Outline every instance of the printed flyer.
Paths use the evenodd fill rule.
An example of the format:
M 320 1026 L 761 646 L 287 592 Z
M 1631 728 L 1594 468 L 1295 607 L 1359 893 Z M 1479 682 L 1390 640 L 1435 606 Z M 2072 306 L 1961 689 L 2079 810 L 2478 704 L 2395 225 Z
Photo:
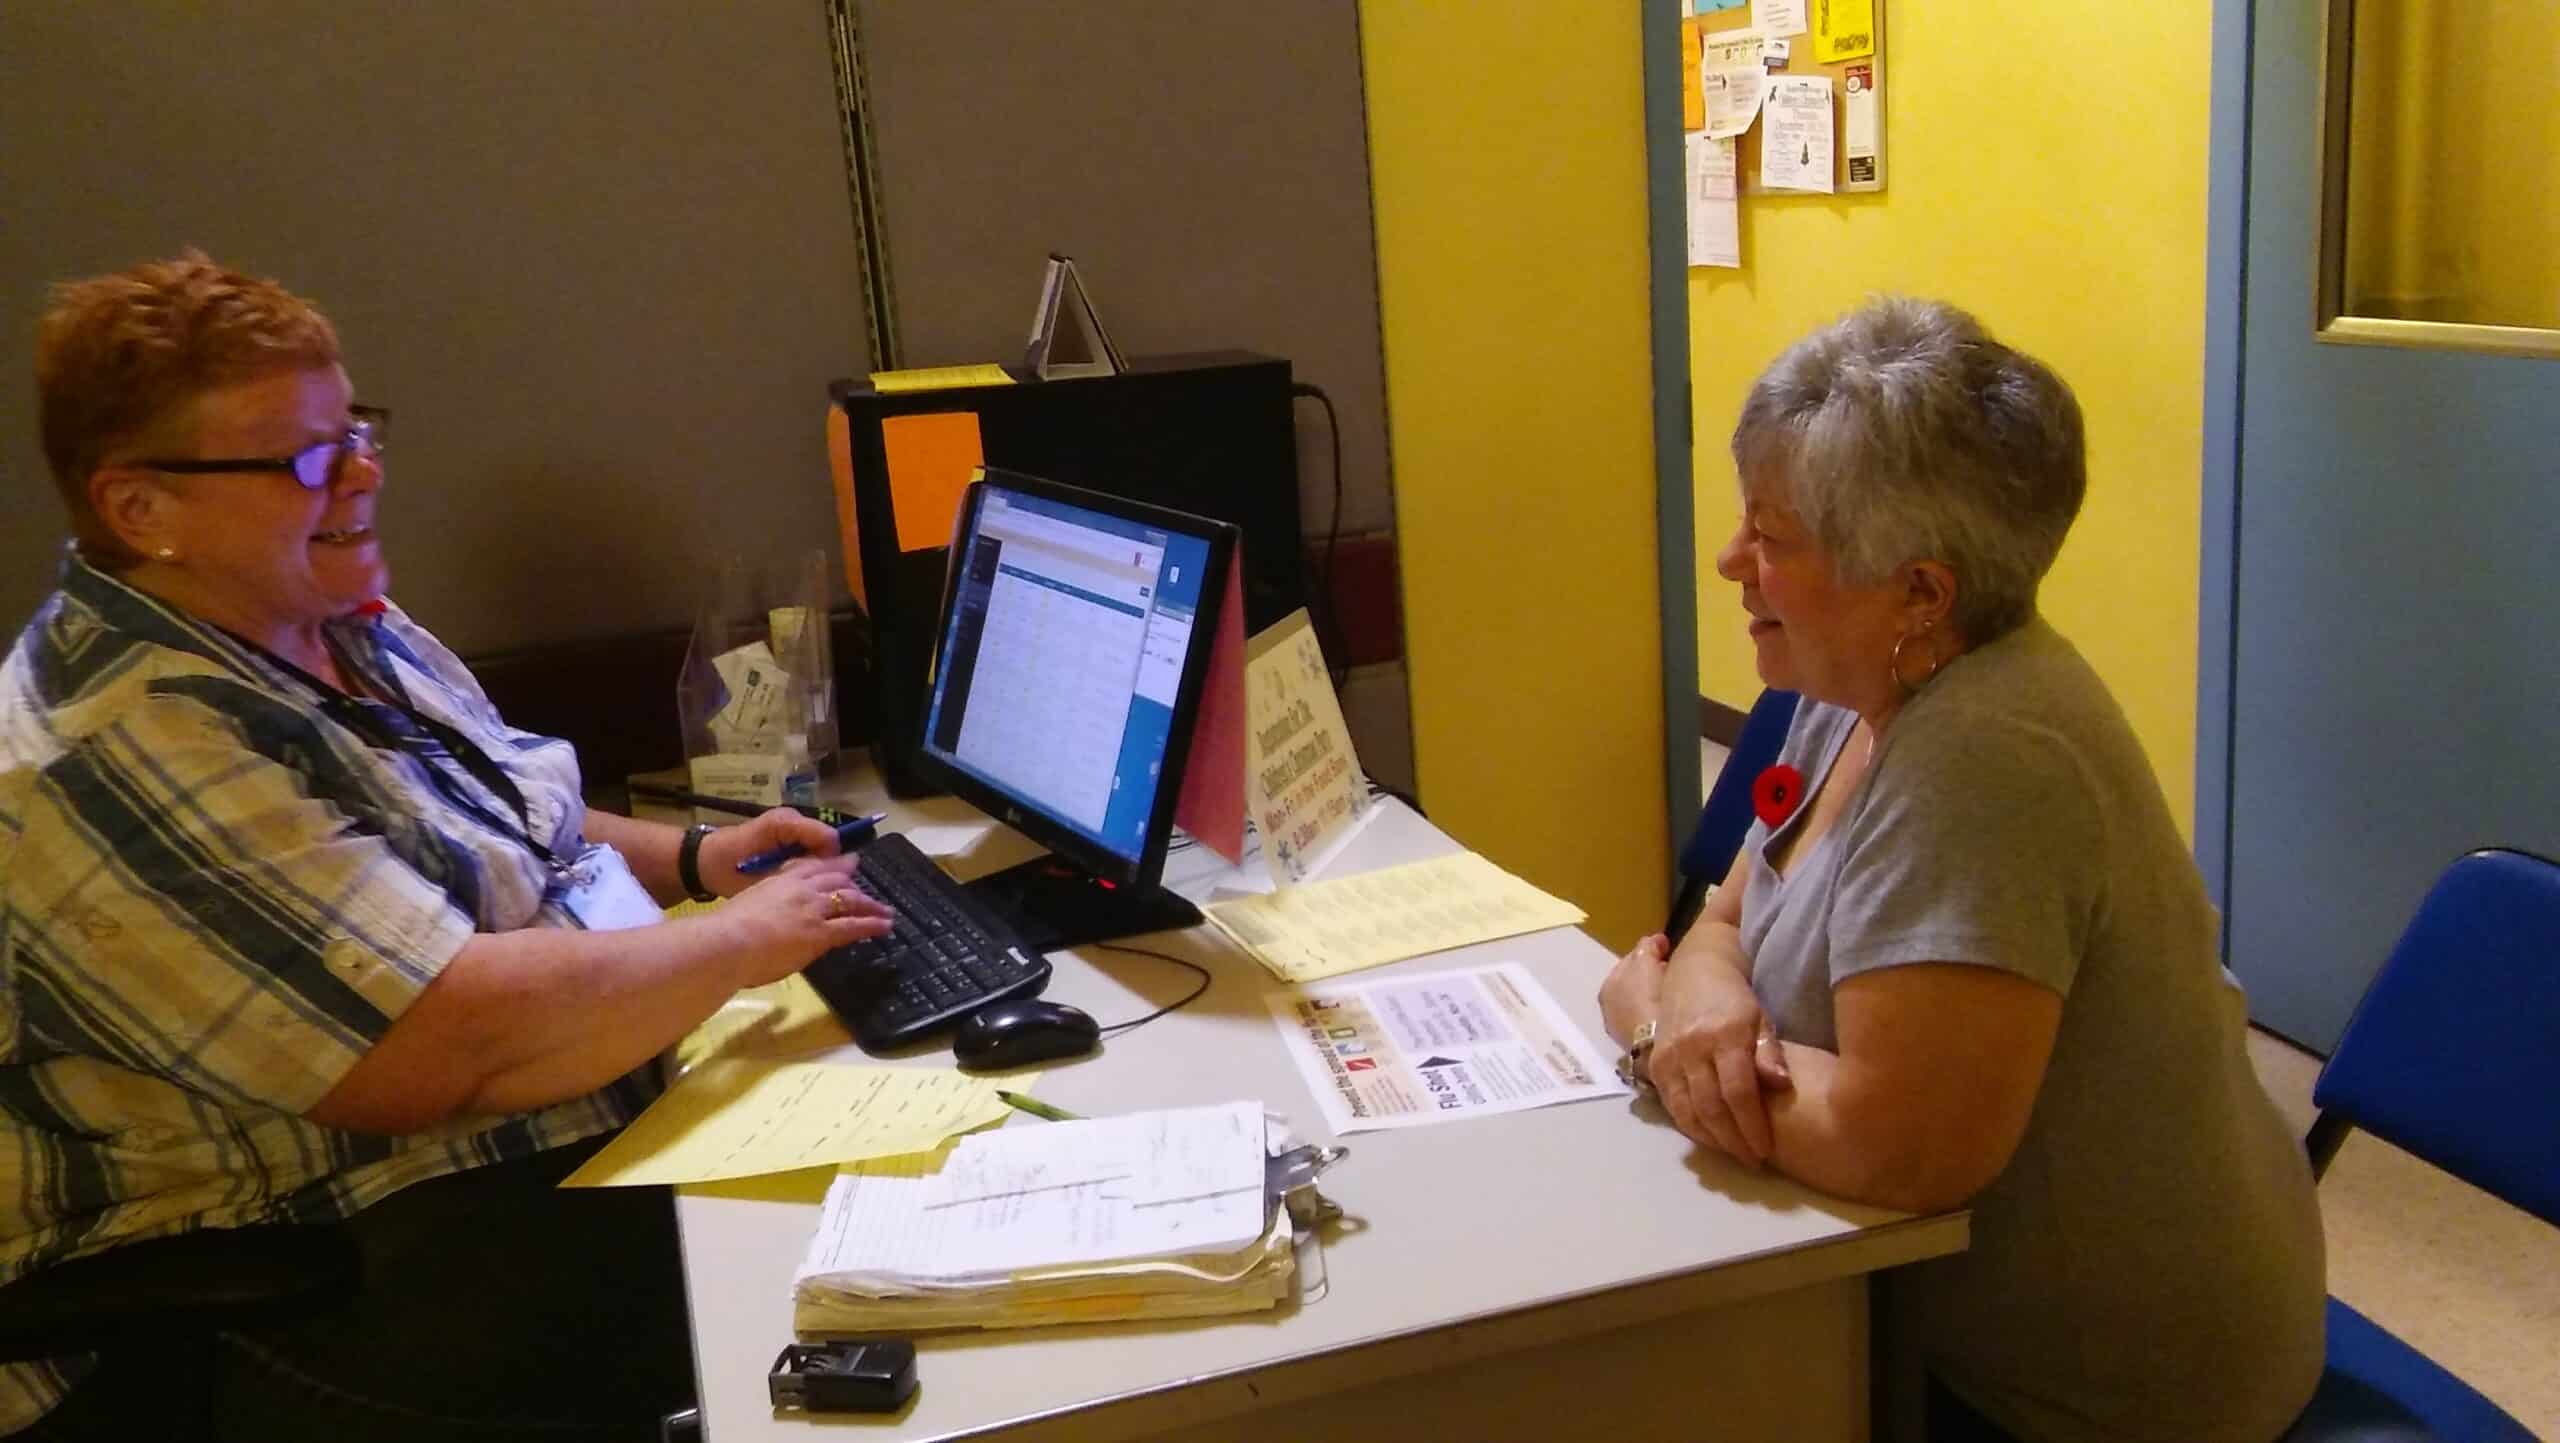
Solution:
M 1267 996 L 1275 1020 L 1336 1135 L 1422 1125 L 1628 1093 L 1600 1053 L 1520 964 L 1507 963 L 1462 970 L 1322 984 Z

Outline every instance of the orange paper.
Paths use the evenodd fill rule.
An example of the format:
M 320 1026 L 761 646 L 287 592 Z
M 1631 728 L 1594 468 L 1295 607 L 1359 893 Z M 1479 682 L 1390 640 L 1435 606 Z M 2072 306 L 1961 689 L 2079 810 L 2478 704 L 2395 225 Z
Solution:
M 1211 649 L 1174 820 L 1184 831 L 1234 864 L 1242 864 L 1246 815 L 1246 725 L 1243 618 L 1240 585 L 1243 558 L 1240 546 L 1230 565 L 1223 600 L 1219 603 Z
M 846 414 L 839 407 L 829 406 L 825 426 L 827 448 L 839 521 L 846 577 L 853 599 L 867 611 L 868 605 L 860 546 L 851 457 L 850 424 Z
M 947 545 L 966 485 L 985 460 L 978 418 L 973 411 L 891 416 L 882 421 L 882 437 L 900 552 L 908 552 Z

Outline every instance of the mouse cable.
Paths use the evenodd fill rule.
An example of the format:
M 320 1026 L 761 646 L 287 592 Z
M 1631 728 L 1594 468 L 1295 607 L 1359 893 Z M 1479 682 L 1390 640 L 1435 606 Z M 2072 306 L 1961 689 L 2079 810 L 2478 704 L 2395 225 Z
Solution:
M 1157 959 L 1187 969 L 1199 978 L 1197 985 L 1180 999 L 1136 1019 L 1102 1026 L 1098 1030 L 1100 1035 L 1106 1037 L 1138 1027 L 1187 1006 L 1206 992 L 1211 984 L 1213 976 L 1208 969 L 1193 962 L 1153 950 L 1110 943 L 1089 944 L 1098 950 L 1131 954 Z

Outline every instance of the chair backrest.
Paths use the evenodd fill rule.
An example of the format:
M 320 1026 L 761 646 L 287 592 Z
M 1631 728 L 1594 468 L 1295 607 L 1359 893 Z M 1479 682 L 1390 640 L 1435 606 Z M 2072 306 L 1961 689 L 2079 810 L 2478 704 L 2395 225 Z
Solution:
M 2484 850 L 2461 857 L 2438 878 L 2355 1011 L 2313 1091 L 2325 1123 L 2335 1115 L 2553 1224 L 2560 1224 L 2560 862 L 2514 850 Z
M 1800 700 L 1796 692 L 1767 689 L 1756 700 L 1701 809 L 1699 818 L 1680 854 L 1679 869 L 1684 882 L 1666 931 L 1676 938 L 1694 918 L 1708 888 L 1723 880 L 1755 816 L 1751 788 L 1761 772 L 1776 761 Z

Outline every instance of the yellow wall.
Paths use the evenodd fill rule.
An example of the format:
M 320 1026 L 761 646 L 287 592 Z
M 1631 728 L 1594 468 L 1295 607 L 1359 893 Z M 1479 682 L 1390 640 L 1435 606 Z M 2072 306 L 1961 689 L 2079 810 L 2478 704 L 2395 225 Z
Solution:
M 1651 399 L 1641 41 L 1636 6 L 1521 0 L 1427 5 L 1400 0 L 1361 7 L 1390 446 L 1397 500 L 1418 783 L 1433 820 L 1493 861 L 1587 908 L 1593 935 L 1617 947 L 1662 924 L 1668 877 Z
M 1880 290 L 1944 298 L 1974 311 L 2001 337 L 2053 365 L 2076 389 L 2088 422 L 2091 483 L 2087 505 L 2043 593 L 2044 612 L 2091 658 L 2131 717 L 2184 829 L 2192 827 L 2211 0 L 2092 6 L 1983 0 L 1963 5 L 1894 4 L 1886 17 L 1886 194 L 1863 197 L 1743 198 L 1743 269 L 1690 272 L 1700 586 L 1700 687 L 1709 698 L 1744 707 L 1759 689 L 1734 590 L 1712 574 L 1712 558 L 1739 514 L 1726 442 L 1751 379 L 1788 342 Z

